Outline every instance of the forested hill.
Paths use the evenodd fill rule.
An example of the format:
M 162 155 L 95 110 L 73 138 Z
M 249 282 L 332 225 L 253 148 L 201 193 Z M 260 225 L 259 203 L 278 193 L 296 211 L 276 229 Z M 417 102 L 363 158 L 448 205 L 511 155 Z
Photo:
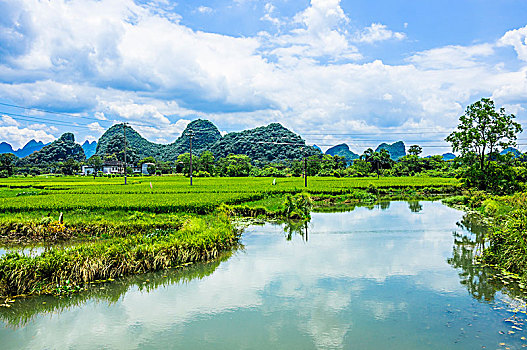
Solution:
M 190 146 L 189 137 L 190 131 L 194 133 L 193 140 L 193 152 L 199 154 L 203 151 L 211 148 L 213 144 L 221 138 L 221 134 L 215 125 L 209 121 L 200 119 L 190 122 L 179 138 L 174 142 L 170 144 L 158 144 L 147 140 L 131 127 L 126 125 L 127 153 L 130 162 L 134 162 L 140 159 L 151 156 L 158 160 L 167 161 L 174 161 L 178 155 L 189 151 Z M 97 146 L 96 155 L 107 157 L 115 156 L 117 159 L 121 159 L 124 142 L 124 124 L 119 124 L 113 126 L 105 132 L 97 142 Z
M 312 146 L 305 146 L 305 141 L 298 135 L 292 132 L 278 123 L 273 123 L 266 126 L 238 132 L 229 133 L 215 143 L 211 150 L 216 158 L 224 157 L 230 154 L 243 154 L 248 156 L 254 161 L 256 165 L 274 162 L 285 162 L 302 159 L 304 154 L 303 147 L 308 156 L 321 154 L 320 150 Z M 288 145 L 283 143 L 293 143 L 296 145 Z
M 351 164 L 352 162 L 360 157 L 359 155 L 355 153 L 350 150 L 348 145 L 346 144 L 339 144 L 328 149 L 325 153 L 326 154 L 334 156 L 340 156 L 345 158 L 348 164 Z
M 79 144 L 75 143 L 75 139 L 73 133 L 64 133 L 59 139 L 44 147 L 39 151 L 33 153 L 19 160 L 19 165 L 33 165 L 46 164 L 65 161 L 69 159 L 73 159 L 77 161 L 82 161 L 86 159 L 83 149 Z
M 136 131 L 131 127 L 120 123 L 109 128 L 98 140 L 95 154 L 102 157 L 108 157 L 115 156 L 120 159 L 121 158 L 120 154 L 124 149 L 124 134 L 126 128 L 126 140 L 130 158 L 131 161 L 135 161 L 134 157 L 141 159 L 150 156 L 159 157 L 160 149 L 163 145 L 157 144 L 149 141 L 144 138 Z
M 402 157 L 406 155 L 405 144 L 401 141 L 399 141 L 392 144 L 382 143 L 381 143 L 374 152 L 378 152 L 382 149 L 386 149 L 390 154 L 390 158 L 393 160 L 397 160 Z
M 211 121 L 199 119 L 189 123 L 184 131 L 183 131 L 181 136 L 173 143 L 165 146 L 160 158 L 163 160 L 175 160 L 179 155 L 190 151 L 190 133 L 192 132 L 193 135 L 192 140 L 192 149 L 193 153 L 198 155 L 207 150 L 210 150 L 217 141 L 221 139 L 221 134 L 215 125 Z

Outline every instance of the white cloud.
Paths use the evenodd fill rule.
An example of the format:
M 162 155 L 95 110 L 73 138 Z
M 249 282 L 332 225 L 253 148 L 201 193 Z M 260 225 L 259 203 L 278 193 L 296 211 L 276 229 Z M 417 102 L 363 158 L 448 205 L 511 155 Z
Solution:
M 213 9 L 209 7 L 205 6 L 199 6 L 197 9 L 197 11 L 203 14 L 209 14 L 213 12 Z
M 56 139 L 56 137 L 48 133 L 41 128 L 34 129 L 33 127 L 20 127 L 12 125 L 13 126 L 0 126 L 0 139 L 6 141 L 12 145 L 13 149 L 17 149 L 22 147 L 28 142 L 32 139 L 46 143 L 50 142 Z
M 508 31 L 498 42 L 499 45 L 504 46 L 513 46 L 519 58 L 524 61 L 527 61 L 527 25 L 525 27 Z
M 264 16 L 261 17 L 260 20 L 269 22 L 276 26 L 279 30 L 282 24 L 282 23 L 279 18 L 275 17 L 273 17 L 273 13 L 276 9 L 274 5 L 269 2 L 264 5 L 265 12 Z
M 358 34 L 350 30 L 350 18 L 341 7 L 339 0 L 312 0 L 308 7 L 291 18 L 280 18 L 280 31 L 276 34 L 262 32 L 252 37 L 235 37 L 193 30 L 181 24 L 176 14 L 168 15 L 158 8 L 164 4 L 140 6 L 131 0 L 80 0 L 44 2 L 33 0 L 25 0 L 9 15 L 20 23 L 16 35 L 22 46 L 9 51 L 0 63 L 0 95 L 19 104 L 78 113 L 99 119 L 98 125 L 106 127 L 104 122 L 127 121 L 138 126 L 145 137 L 162 142 L 174 141 L 188 121 L 198 117 L 212 120 L 222 129 L 237 129 L 279 122 L 299 132 L 314 130 L 358 132 L 364 130 L 380 132 L 386 128 L 395 131 L 408 131 L 411 126 L 454 127 L 465 106 L 484 96 L 492 96 L 498 104 L 519 105 L 518 112 L 527 107 L 527 69 L 521 61 L 519 68 L 500 62 L 494 43 L 465 46 L 451 45 L 415 53 L 402 64 L 387 64 L 379 60 L 357 63 L 363 57 L 353 40 L 369 43 L 404 39 L 405 34 L 391 31 L 384 25 L 375 23 Z M 499 44 L 514 46 L 520 59 L 525 58 L 525 27 L 505 33 Z M 267 1 L 266 13 L 277 19 L 277 10 Z M 13 43 L 0 35 L 0 47 L 12 47 Z M 312 143 L 321 143 L 313 138 Z
M 481 59 L 490 56 L 494 53 L 494 46 L 491 44 L 478 44 L 480 45 L 468 46 L 447 46 L 428 50 L 420 52 L 410 57 L 408 61 L 413 63 L 424 69 L 461 69 L 482 66 Z
M 361 42 L 367 43 L 371 43 L 393 39 L 396 40 L 402 40 L 406 38 L 406 34 L 401 32 L 394 32 L 388 29 L 387 30 L 387 26 L 379 23 L 372 23 L 370 27 L 365 28 L 362 32 L 358 34 L 356 41 Z
M 97 122 L 94 122 L 87 125 L 87 126 L 91 131 L 95 131 L 99 133 L 100 134 L 104 133 L 105 129 Z
M 2 115 L 2 117 L 0 120 L 0 125 L 3 126 L 20 126 L 20 123 L 10 116 L 6 115 Z

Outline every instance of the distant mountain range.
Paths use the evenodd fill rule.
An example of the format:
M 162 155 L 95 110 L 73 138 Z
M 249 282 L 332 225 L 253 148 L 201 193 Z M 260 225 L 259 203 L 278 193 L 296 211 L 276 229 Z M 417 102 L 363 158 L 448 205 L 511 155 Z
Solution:
M 380 152 L 381 149 L 385 149 L 390 153 L 390 157 L 391 159 L 396 161 L 400 158 L 406 155 L 405 145 L 402 141 L 398 141 L 392 144 L 382 143 L 376 148 L 375 152 Z
M 348 163 L 349 164 L 361 156 L 355 153 L 350 150 L 348 144 L 339 144 L 328 149 L 325 153 L 326 154 L 334 156 L 336 155 L 340 156 L 345 157 Z M 404 142 L 398 141 L 392 144 L 382 143 L 376 148 L 375 152 L 378 152 L 382 149 L 386 149 L 390 154 L 391 159 L 396 160 L 406 155 L 406 152 Z
M 339 144 L 328 149 L 325 153 L 326 154 L 334 156 L 337 156 L 344 157 L 349 166 L 352 162 L 360 157 L 359 155 L 351 151 L 350 150 L 348 145 L 346 144 Z
M 84 151 L 86 158 L 90 158 L 92 156 L 96 153 L 97 142 L 96 141 L 92 141 L 91 143 L 87 140 L 82 144 L 82 148 Z
M 30 166 L 42 164 L 47 164 L 55 162 L 62 162 L 71 159 L 78 161 L 84 161 L 86 158 L 83 150 L 81 146 L 75 142 L 74 134 L 70 133 L 64 133 L 60 138 L 43 147 L 43 148 L 21 159 L 16 163 L 20 166 Z
M 20 158 L 26 157 L 34 152 L 39 151 L 45 146 L 49 144 L 45 144 L 39 140 L 38 142 L 32 139 L 23 147 L 17 150 L 13 150 L 12 146 L 9 143 L 3 142 L 0 143 L 0 154 L 7 153 L 12 153 Z
M 226 156 L 230 154 L 241 154 L 248 155 L 256 164 L 263 165 L 274 162 L 284 162 L 301 159 L 305 155 L 309 156 L 323 153 L 317 145 L 308 146 L 300 135 L 294 133 L 278 123 L 274 123 L 264 126 L 238 132 L 233 132 L 222 136 L 216 126 L 211 121 L 199 119 L 189 123 L 180 137 L 170 144 L 158 144 L 147 140 L 131 127 L 120 124 L 112 126 L 102 135 L 98 141 L 86 141 L 81 145 L 75 143 L 73 134 L 67 133 L 53 143 L 47 144 L 33 140 L 29 141 L 23 148 L 14 151 L 11 145 L 5 142 L 0 143 L 0 153 L 12 153 L 21 158 L 21 163 L 40 162 L 52 162 L 70 156 L 80 160 L 96 155 L 107 157 L 122 158 L 125 129 L 127 142 L 127 159 L 132 162 L 150 156 L 163 161 L 175 161 L 180 154 L 189 152 L 191 136 L 193 154 L 198 155 L 205 151 L 210 151 L 217 158 Z M 350 150 L 348 144 L 339 144 L 328 149 L 325 153 L 333 156 L 337 155 L 345 158 L 349 164 L 354 160 L 359 158 L 359 155 Z M 403 140 L 391 144 L 383 143 L 376 148 L 376 153 L 385 148 L 389 153 L 392 159 L 396 160 L 407 154 Z M 509 148 L 501 152 L 503 154 L 511 152 L 517 156 L 521 154 L 517 149 Z M 446 153 L 442 155 L 444 160 L 450 160 L 456 157 L 453 153 Z

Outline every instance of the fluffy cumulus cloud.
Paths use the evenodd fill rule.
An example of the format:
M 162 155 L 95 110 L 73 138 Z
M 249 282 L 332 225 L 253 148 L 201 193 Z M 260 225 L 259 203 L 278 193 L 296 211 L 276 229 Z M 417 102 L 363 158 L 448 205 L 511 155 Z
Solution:
M 524 61 L 527 61 L 527 25 L 522 28 L 509 31 L 499 40 L 499 44 L 503 46 L 509 46 L 507 45 L 513 46 L 519 58 Z
M 369 27 L 365 28 L 358 36 L 357 41 L 361 42 L 372 43 L 380 41 L 384 41 L 392 39 L 401 40 L 406 38 L 406 34 L 401 32 L 394 32 L 388 29 L 387 26 L 379 23 L 372 23 Z
M 45 143 L 53 141 L 56 137 L 45 131 L 49 131 L 53 132 L 58 130 L 53 127 L 49 128 L 47 125 L 39 124 L 33 124 L 23 127 L 16 120 L 11 117 L 3 114 L 0 118 L 0 136 L 2 140 L 8 140 L 14 150 L 18 149 L 24 146 L 29 140 L 33 139 L 41 141 Z
M 360 48 L 368 44 L 411 40 L 405 33 L 393 31 L 382 23 L 374 23 L 365 28 L 353 28 L 352 13 L 346 13 L 338 0 L 312 0 L 307 7 L 289 18 L 282 17 L 271 2 L 264 5 L 262 21 L 278 29 L 274 33 L 263 31 L 253 36 L 233 36 L 194 30 L 183 24 L 178 14 L 151 3 L 139 4 L 131 0 L 56 0 L 50 1 L 24 0 L 19 2 L 0 2 L 4 20 L 0 21 L 0 96 L 13 103 L 71 113 L 98 119 L 86 122 L 90 137 L 96 137 L 113 122 L 126 121 L 152 141 L 172 142 L 189 121 L 198 117 L 213 120 L 223 131 L 256 126 L 277 121 L 303 134 L 311 130 L 381 133 L 385 130 L 404 131 L 418 127 L 436 131 L 452 128 L 466 105 L 483 96 L 492 96 L 501 104 L 516 106 L 518 111 L 524 110 L 527 97 L 527 68 L 521 60 L 527 61 L 526 27 L 509 31 L 497 42 L 466 46 L 446 46 L 415 53 L 399 64 L 387 64 L 380 60 L 365 60 Z M 510 66 L 500 61 L 497 51 L 500 46 L 513 46 L 519 60 Z M 328 135 L 323 141 L 311 137 L 311 142 L 337 142 Z M 12 135 L 2 131 L 0 138 L 15 141 Z M 50 135 L 45 132 L 39 139 L 48 140 Z M 213 14 L 203 7 L 199 12 Z

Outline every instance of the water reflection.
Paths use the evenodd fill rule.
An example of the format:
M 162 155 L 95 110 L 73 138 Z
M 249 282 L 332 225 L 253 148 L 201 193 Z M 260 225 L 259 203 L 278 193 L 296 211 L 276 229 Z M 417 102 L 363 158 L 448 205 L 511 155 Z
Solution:
M 130 289 L 134 287 L 143 292 L 150 292 L 158 288 L 176 284 L 186 283 L 196 279 L 201 279 L 212 274 L 220 264 L 228 259 L 232 256 L 232 252 L 225 252 L 213 261 L 206 263 L 199 263 L 180 268 L 172 269 L 120 278 L 112 282 L 93 284 L 89 285 L 86 291 L 65 296 L 60 297 L 48 296 L 21 298 L 17 299 L 9 308 L 4 307 L 0 308 L 0 320 L 13 327 L 19 327 L 25 325 L 37 315 L 42 314 L 56 314 L 64 311 L 72 307 L 79 307 L 91 300 L 97 300 L 106 302 L 110 305 L 120 300 Z
M 455 268 L 460 269 L 459 275 L 461 284 L 465 286 L 471 295 L 478 300 L 483 300 L 488 302 L 493 301 L 497 293 L 501 291 L 513 298 L 525 295 L 515 278 L 508 275 L 502 275 L 495 269 L 491 267 L 481 265 L 477 260 L 483 253 L 485 246 L 485 238 L 488 232 L 489 227 L 484 224 L 480 216 L 475 214 L 467 214 L 456 224 L 462 231 L 453 231 L 454 244 L 452 253 L 452 257 L 447 260 L 449 264 Z
M 520 331 L 510 336 L 504 321 L 509 315 L 500 303 L 500 293 L 495 293 L 494 300 L 482 303 L 469 295 L 458 274 L 471 266 L 473 258 L 461 248 L 474 249 L 462 236 L 452 238 L 452 231 L 472 237 L 467 230 L 472 221 L 462 218 L 463 213 L 436 202 L 419 202 L 422 207 L 417 216 L 406 202 L 393 202 L 388 206 L 356 207 L 352 213 L 314 213 L 310 223 L 269 224 L 249 227 L 243 235 L 244 250 L 205 273 L 207 277 L 162 283 L 171 278 L 139 276 L 128 285 L 116 285 L 117 291 L 94 289 L 92 296 L 77 295 L 78 306 L 73 302 L 54 301 L 56 308 L 42 309 L 43 297 L 27 308 L 28 317 L 3 316 L 4 323 L 25 325 L 13 331 L 0 328 L 1 344 L 8 348 L 78 348 L 80 344 L 88 344 L 93 348 L 242 348 L 263 349 L 276 348 L 317 349 L 349 348 L 390 349 L 455 349 L 496 348 L 499 342 L 506 342 L 512 349 L 521 347 Z M 52 316 L 38 318 L 37 312 Z M 460 251 L 453 255 L 453 246 Z M 110 289 L 114 283 L 103 286 Z
M 304 241 L 308 242 L 308 226 L 309 220 L 290 220 L 283 223 L 283 228 L 287 241 L 291 241 L 294 235 L 300 235 Z
M 419 201 L 409 201 L 408 203 L 410 211 L 413 213 L 418 213 L 422 211 L 423 209 L 423 207 Z
M 390 208 L 390 206 L 391 202 L 389 201 L 381 201 L 378 203 L 378 207 L 382 210 L 386 210 Z

